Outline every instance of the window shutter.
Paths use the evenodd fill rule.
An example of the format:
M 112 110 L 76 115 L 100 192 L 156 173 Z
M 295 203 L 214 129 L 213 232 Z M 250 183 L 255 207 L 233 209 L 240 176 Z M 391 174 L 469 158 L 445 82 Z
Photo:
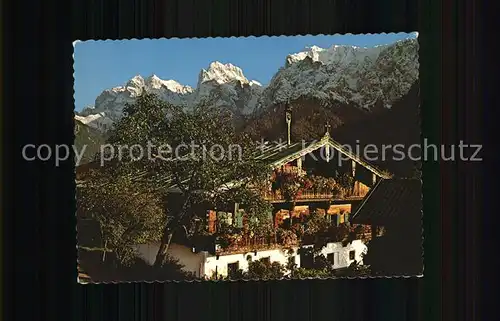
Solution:
M 211 234 L 216 232 L 216 215 L 215 211 L 208 211 L 207 215 L 208 217 L 208 232 Z

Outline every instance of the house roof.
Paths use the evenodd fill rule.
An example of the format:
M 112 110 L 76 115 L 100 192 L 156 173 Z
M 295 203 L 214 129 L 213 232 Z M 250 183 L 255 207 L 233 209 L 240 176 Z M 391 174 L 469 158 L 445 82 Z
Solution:
M 275 168 L 285 164 L 291 161 L 306 155 L 312 152 L 325 147 L 331 148 L 359 164 L 378 176 L 382 178 L 390 178 L 390 176 L 377 168 L 376 167 L 352 152 L 336 141 L 332 139 L 327 131 L 324 136 L 318 141 L 293 143 L 289 145 L 285 143 L 280 143 L 264 145 L 260 151 L 260 154 L 257 154 L 256 159 L 267 161 L 269 165 Z
M 379 177 L 384 178 L 391 177 L 374 166 L 353 153 L 331 138 L 327 131 L 326 134 L 318 141 L 293 143 L 289 145 L 286 143 L 273 143 L 267 142 L 261 145 L 255 152 L 254 156 L 256 160 L 260 160 L 266 162 L 271 168 L 276 168 L 296 159 L 304 156 L 310 153 L 325 147 L 331 148 L 340 153 L 364 167 Z M 145 178 L 154 180 L 159 189 L 175 189 L 176 185 L 173 181 L 173 176 L 158 175 L 150 176 L 146 171 L 135 174 L 134 180 L 140 180 Z M 84 169 L 77 169 L 77 174 L 96 167 L 91 165 L 86 164 Z M 82 183 L 80 180 L 78 183 Z
M 415 222 L 421 219 L 422 204 L 421 195 L 421 181 L 418 179 L 393 178 L 395 179 L 381 179 L 372 189 L 367 195 L 362 203 L 351 217 L 351 222 L 357 224 L 385 224 L 403 220 L 410 224 Z

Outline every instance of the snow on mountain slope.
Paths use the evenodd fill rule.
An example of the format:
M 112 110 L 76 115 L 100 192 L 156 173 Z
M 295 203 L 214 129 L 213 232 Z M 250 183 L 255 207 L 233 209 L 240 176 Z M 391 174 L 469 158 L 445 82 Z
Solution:
M 379 101 L 389 108 L 393 102 L 407 93 L 411 86 L 418 79 L 418 43 L 416 39 L 406 39 L 390 45 L 384 45 L 371 48 L 363 48 L 351 46 L 339 46 L 335 45 L 327 49 L 314 46 L 303 52 L 289 55 L 286 60 L 286 65 L 277 72 L 264 92 L 260 102 L 261 107 L 294 100 L 300 97 L 312 97 L 326 102 L 355 103 L 359 108 L 369 109 Z
M 103 91 L 96 99 L 94 107 L 87 107 L 75 116 L 76 119 L 93 128 L 105 131 L 122 116 L 125 104 L 134 102 L 135 98 L 144 92 L 155 93 L 162 99 L 176 105 L 184 106 L 188 108 L 206 99 L 215 99 L 218 106 L 229 109 L 237 116 L 244 115 L 253 111 L 262 92 L 262 85 L 256 81 L 251 81 L 246 78 L 240 68 L 231 64 L 223 64 L 219 62 L 212 62 L 207 69 L 200 70 L 196 90 L 188 86 L 184 86 L 173 80 L 163 80 L 155 75 L 145 78 L 139 75 L 132 78 L 125 85 Z
M 218 62 L 212 62 L 207 70 L 203 69 L 199 74 L 197 87 L 187 105 L 194 105 L 206 99 L 215 97 L 216 105 L 228 109 L 238 116 L 248 114 L 254 110 L 258 99 L 261 95 L 263 88 L 259 82 L 253 80 L 251 81 L 246 78 L 240 68 L 229 63 L 225 64 Z
M 87 107 L 78 114 L 74 118 L 93 128 L 105 131 L 111 127 L 113 123 L 121 117 L 126 103 L 133 103 L 136 97 L 145 91 L 157 94 L 159 97 L 175 104 L 181 104 L 186 103 L 187 97 L 192 94 L 193 90 L 190 86 L 184 86 L 173 80 L 163 80 L 155 75 L 145 78 L 139 75 L 130 79 L 125 85 L 103 91 L 96 99 L 95 103 L 95 107 Z
M 75 115 L 75 120 L 80 122 L 92 128 L 97 129 L 101 131 L 105 131 L 113 127 L 113 119 L 107 116 L 105 112 L 101 112 L 94 114 L 90 114 L 86 116 Z
M 97 98 L 94 107 L 86 108 L 74 117 L 88 126 L 105 131 L 122 116 L 122 110 L 126 103 L 132 103 L 138 95 L 144 92 L 152 92 L 170 103 L 188 108 L 207 98 L 213 99 L 216 105 L 229 110 L 237 117 L 259 113 L 276 104 L 306 97 L 316 99 L 327 105 L 334 106 L 335 102 L 352 104 L 367 111 L 379 102 L 389 109 L 393 102 L 405 95 L 418 77 L 418 42 L 414 37 L 391 44 L 368 48 L 335 45 L 326 49 L 313 46 L 302 52 L 289 55 L 285 60 L 285 65 L 277 71 L 268 86 L 262 86 L 259 82 L 247 79 L 240 68 L 231 64 L 214 62 L 200 72 L 196 88 L 184 86 L 173 80 L 163 80 L 154 75 L 144 78 L 138 75 L 128 81 L 125 85 L 103 91 Z

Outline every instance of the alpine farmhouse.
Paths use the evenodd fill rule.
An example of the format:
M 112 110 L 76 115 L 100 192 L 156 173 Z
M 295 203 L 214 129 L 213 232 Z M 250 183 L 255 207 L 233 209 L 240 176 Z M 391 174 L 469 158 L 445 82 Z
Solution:
M 373 238 L 382 235 L 383 227 L 369 224 L 355 224 L 351 222 L 351 214 L 355 212 L 366 199 L 369 192 L 385 180 L 392 180 L 391 175 L 376 168 L 334 140 L 329 134 L 328 125 L 323 137 L 316 141 L 308 142 L 292 142 L 290 135 L 291 114 L 287 110 L 286 119 L 288 127 L 287 141 L 282 143 L 266 143 L 256 155 L 256 159 L 266 162 L 271 168 L 273 173 L 267 182 L 257 187 L 263 198 L 273 206 L 267 216 L 273 228 L 267 235 L 253 235 L 247 231 L 250 218 L 245 215 L 245 209 L 237 203 L 228 204 L 226 208 L 204 208 L 196 217 L 205 217 L 197 223 L 203 226 L 203 235 L 189 236 L 185 233 L 178 233 L 169 246 L 168 254 L 184 266 L 184 270 L 192 273 L 199 278 L 211 279 L 226 277 L 239 270 L 247 270 L 250 261 L 261 260 L 306 268 L 311 267 L 318 255 L 324 256 L 334 269 L 344 269 L 354 263 L 363 265 L 363 256 L 367 251 L 367 242 Z M 331 226 L 326 235 L 322 235 L 324 244 L 319 252 L 307 251 L 315 246 L 318 241 L 314 235 L 306 235 L 300 232 L 306 229 L 309 215 L 318 215 L 324 217 Z M 150 265 L 154 265 L 160 244 L 137 244 L 136 249 L 142 259 Z M 175 185 L 167 178 L 161 183 L 168 191 L 167 204 L 172 204 L 180 197 Z M 299 187 L 292 196 L 287 193 L 287 184 Z M 81 166 L 80 172 L 77 167 L 77 177 L 86 170 L 87 166 Z

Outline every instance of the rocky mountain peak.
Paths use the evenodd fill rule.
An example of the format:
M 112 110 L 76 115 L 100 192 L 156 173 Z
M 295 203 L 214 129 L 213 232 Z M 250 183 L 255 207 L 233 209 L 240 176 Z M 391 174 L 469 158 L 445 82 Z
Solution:
M 140 75 L 135 76 L 121 86 L 105 90 L 97 97 L 94 106 L 86 108 L 77 114 L 78 120 L 91 127 L 101 130 L 108 128 L 122 116 L 122 110 L 126 103 L 133 103 L 136 97 L 145 91 L 157 94 L 160 98 L 173 104 L 190 107 L 209 97 L 214 97 L 216 105 L 228 109 L 238 116 L 253 115 L 262 113 L 280 103 L 308 99 L 313 100 L 326 108 L 334 108 L 339 104 L 352 106 L 368 112 L 379 104 L 389 109 L 394 102 L 405 95 L 418 78 L 418 41 L 414 38 L 409 38 L 390 44 L 367 48 L 343 45 L 333 45 L 327 48 L 312 46 L 301 52 L 288 55 L 283 66 L 278 69 L 267 86 L 262 86 L 259 82 L 247 79 L 241 68 L 230 63 L 212 62 L 207 68 L 200 71 L 196 88 L 183 85 L 174 80 L 164 80 L 154 74 L 145 78 Z

